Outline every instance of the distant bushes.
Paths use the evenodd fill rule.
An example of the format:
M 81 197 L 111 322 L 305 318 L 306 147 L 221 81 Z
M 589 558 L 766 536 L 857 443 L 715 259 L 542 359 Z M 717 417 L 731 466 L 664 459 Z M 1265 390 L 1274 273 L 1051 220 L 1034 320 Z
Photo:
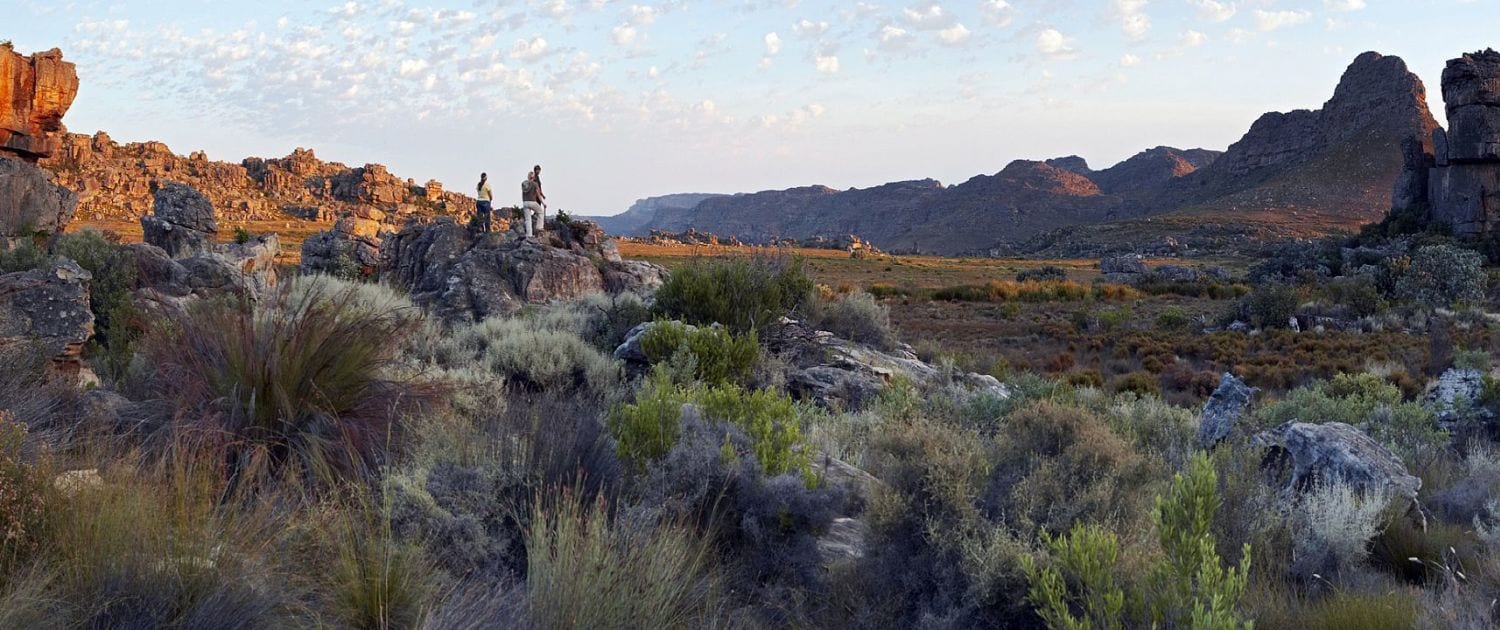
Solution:
M 1295 287 L 1279 284 L 1259 285 L 1239 303 L 1239 315 L 1247 319 L 1249 323 L 1258 328 L 1286 328 L 1296 312 L 1300 299 Z
M 588 294 L 576 300 L 558 301 L 550 303 L 528 317 L 540 327 L 571 332 L 605 353 L 611 352 L 623 342 L 627 333 L 636 325 L 652 320 L 651 306 L 637 293 L 631 291 L 612 296 L 603 292 Z
M 738 333 L 760 328 L 797 309 L 812 298 L 814 286 L 799 258 L 781 257 L 733 257 L 713 259 L 696 259 L 675 270 L 656 295 L 656 308 L 667 317 L 698 325 L 723 324 Z
M 1061 281 L 1067 279 L 1067 273 L 1063 268 L 1053 265 L 1046 265 L 1041 267 L 1022 270 L 1016 274 L 1015 279 L 1017 282 L 1038 281 Z

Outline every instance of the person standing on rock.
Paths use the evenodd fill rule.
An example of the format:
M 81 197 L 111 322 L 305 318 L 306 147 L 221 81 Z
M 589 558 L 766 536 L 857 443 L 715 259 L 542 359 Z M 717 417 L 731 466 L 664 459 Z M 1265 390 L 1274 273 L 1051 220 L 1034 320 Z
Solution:
M 477 192 L 476 210 L 479 221 L 479 226 L 482 232 L 487 233 L 491 231 L 492 208 L 492 201 L 493 195 L 491 187 L 487 180 L 487 173 L 482 172 L 476 188 Z
M 532 174 L 536 187 L 537 200 L 541 207 L 541 212 L 538 217 L 536 228 L 538 232 L 544 230 L 545 217 L 547 206 L 545 193 L 542 186 L 541 173 L 541 165 L 534 165 Z
M 537 179 L 537 171 L 530 171 L 526 173 L 526 180 L 520 183 L 520 207 L 525 214 L 522 218 L 526 223 L 526 237 L 531 237 L 540 232 L 543 225 L 541 221 L 546 214 L 546 208 L 541 207 L 541 183 Z M 532 225 L 536 226 L 532 232 Z

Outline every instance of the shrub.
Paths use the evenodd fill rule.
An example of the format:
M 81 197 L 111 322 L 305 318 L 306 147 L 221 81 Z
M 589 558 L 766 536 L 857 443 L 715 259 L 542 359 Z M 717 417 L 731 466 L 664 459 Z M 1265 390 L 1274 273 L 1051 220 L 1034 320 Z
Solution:
M 21 424 L 6 410 L 0 408 L 0 586 L 6 585 L 5 576 L 34 552 L 38 543 L 39 529 L 43 524 L 46 485 L 43 477 L 35 467 L 22 460 L 22 447 L 27 435 L 25 426 Z
M 1039 615 L 1053 628 L 1118 627 L 1169 627 L 1228 628 L 1249 627 L 1236 609 L 1247 584 L 1250 559 L 1247 548 L 1238 568 L 1223 568 L 1210 532 L 1219 504 L 1216 477 L 1208 456 L 1199 454 L 1189 465 L 1187 471 L 1176 476 L 1166 496 L 1158 497 L 1154 516 L 1164 556 L 1152 565 L 1143 584 L 1129 584 L 1120 580 L 1120 548 L 1116 535 L 1094 524 L 1079 523 L 1066 535 L 1054 538 L 1044 532 L 1043 539 L 1056 565 L 1041 567 L 1032 556 L 1023 557 L 1023 565 L 1032 585 L 1028 597 L 1037 606 Z
M 698 327 L 691 329 L 678 322 L 657 322 L 640 338 L 641 349 L 652 364 L 672 361 L 691 366 L 693 379 L 710 384 L 745 383 L 759 358 L 759 344 L 755 331 L 737 337 L 721 327 Z
M 389 508 L 375 509 L 371 506 L 350 507 L 336 541 L 338 554 L 334 569 L 332 586 L 336 611 L 349 627 L 386 629 L 416 627 L 422 622 L 436 585 L 431 567 L 419 547 L 396 540 L 391 530 Z
M 242 226 L 235 226 L 233 234 L 233 242 L 236 244 L 244 244 L 249 242 L 254 237 Z
M 1416 250 L 1406 271 L 1397 281 L 1395 289 L 1398 297 L 1432 307 L 1446 307 L 1458 302 L 1471 302 L 1483 299 L 1486 279 L 1483 268 L 1483 257 L 1478 253 L 1450 245 L 1429 245 Z
M 195 305 L 143 340 L 161 395 L 175 401 L 179 412 L 172 426 L 173 433 L 225 451 L 232 477 L 276 472 L 284 464 L 296 461 L 298 473 L 320 477 L 326 473 L 354 474 L 379 461 L 397 431 L 399 415 L 431 399 L 430 392 L 419 386 L 388 378 L 387 373 L 400 359 L 400 344 L 411 331 L 411 316 L 398 312 L 375 312 L 354 306 L 354 294 L 348 291 L 329 295 L 314 291 L 299 295 L 286 291 L 261 303 L 214 301 Z
M 1272 426 L 1293 420 L 1308 422 L 1340 422 L 1361 428 L 1376 440 L 1390 447 L 1409 462 L 1446 444 L 1448 437 L 1437 425 L 1430 410 L 1417 402 L 1403 402 L 1401 390 L 1397 386 L 1371 374 L 1339 374 L 1332 379 L 1293 390 L 1282 400 L 1262 407 L 1255 412 L 1254 417 L 1260 426 Z
M 875 297 L 869 293 L 859 292 L 839 296 L 832 300 L 815 300 L 809 304 L 807 323 L 817 329 L 831 332 L 840 337 L 885 350 L 893 349 L 899 342 L 890 319 L 889 309 L 876 301 Z
M 1090 521 L 1132 523 L 1145 514 L 1142 487 L 1151 476 L 1151 466 L 1127 441 L 1113 432 L 1103 418 L 1089 411 L 1043 401 L 1012 413 L 1006 420 L 997 438 L 998 448 L 994 458 L 995 468 L 989 485 L 987 507 L 995 513 L 1005 515 L 1022 532 L 1046 531 L 1058 534 L 1069 531 L 1076 523 Z
M 1318 574 L 1327 575 L 1359 565 L 1368 554 L 1367 546 L 1383 522 L 1382 513 L 1390 503 L 1389 496 L 1373 491 L 1363 493 L 1342 480 L 1321 483 L 1305 494 L 1294 507 L 1293 518 L 1294 545 L 1293 549 L 1294 571 L 1303 576 Z
M 133 345 L 141 333 L 131 295 L 137 281 L 137 269 L 134 259 L 129 252 L 95 230 L 86 230 L 78 233 L 59 235 L 53 245 L 53 253 L 73 260 L 93 276 L 89 284 L 90 309 L 95 317 L 96 338 L 90 342 L 94 352 L 101 355 L 110 374 L 121 375 L 128 365 L 133 354 Z
M 743 332 L 762 327 L 799 308 L 812 297 L 814 285 L 799 258 L 771 257 L 696 259 L 675 270 L 656 294 L 656 308 L 666 316 L 699 325 L 722 324 L 737 332 Z
M 1148 372 L 1137 370 L 1115 380 L 1112 386 L 1113 391 L 1117 393 L 1127 392 L 1145 396 L 1159 396 L 1161 392 L 1157 377 Z
M 1419 620 L 1419 604 L 1412 595 L 1401 591 L 1374 593 L 1363 593 L 1344 591 L 1337 591 L 1310 604 L 1293 609 L 1287 620 L 1298 628 L 1309 630 L 1341 630 L 1353 628 L 1364 630 L 1402 630 L 1416 627 Z M 1265 627 L 1279 627 L 1272 623 L 1265 623 Z
M 532 390 L 565 391 L 602 396 L 612 395 L 621 382 L 622 375 L 619 366 L 611 359 L 573 333 L 545 328 L 536 322 L 513 318 L 491 318 L 453 331 L 447 336 L 436 340 L 425 350 L 430 360 L 447 369 L 477 369 L 501 376 L 518 386 Z
M 1037 281 L 1059 281 L 1068 279 L 1066 272 L 1063 268 L 1053 265 L 1046 265 L 1041 267 L 1023 270 L 1017 273 L 1016 278 L 1016 282 Z
M 50 257 L 30 239 L 23 238 L 15 240 L 10 248 L 6 247 L 4 243 L 0 241 L 0 274 L 32 270 L 40 268 L 48 263 Z
M 564 496 L 553 508 L 537 507 L 527 537 L 526 626 L 545 629 L 632 627 L 668 628 L 700 626 L 712 610 L 718 589 L 712 570 L 710 545 L 688 528 L 666 525 L 640 532 L 625 530 L 611 524 L 602 500 L 587 509 Z
M 555 301 L 544 306 L 531 317 L 542 328 L 571 332 L 606 353 L 614 351 L 625 339 L 627 333 L 637 325 L 652 320 L 651 308 L 639 294 L 631 291 L 612 296 L 603 292 L 589 294 L 575 300 Z
M 1192 322 L 1191 318 L 1181 309 L 1177 307 L 1169 307 L 1159 314 L 1155 322 L 1155 327 L 1159 330 L 1169 332 L 1174 332 L 1186 330 L 1191 326 Z
M 1277 284 L 1271 284 L 1258 287 L 1245 297 L 1241 307 L 1242 311 L 1252 325 L 1261 328 L 1285 328 L 1295 314 L 1299 301 L 1296 289 L 1290 286 Z
M 663 371 L 657 370 L 649 379 L 633 403 L 617 405 L 610 414 L 609 428 L 617 443 L 620 456 L 641 468 L 650 460 L 660 459 L 676 442 L 681 430 L 684 404 L 694 403 L 708 419 L 736 426 L 750 438 L 754 454 L 767 474 L 774 475 L 792 471 L 806 471 L 809 454 L 800 448 L 803 441 L 797 405 L 785 394 L 770 390 L 748 391 L 732 385 L 682 387 L 672 384 Z

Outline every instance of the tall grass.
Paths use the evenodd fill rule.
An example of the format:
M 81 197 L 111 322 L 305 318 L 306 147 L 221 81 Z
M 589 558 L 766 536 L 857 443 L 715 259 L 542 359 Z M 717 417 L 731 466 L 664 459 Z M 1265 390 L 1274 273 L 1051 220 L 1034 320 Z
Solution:
M 384 310 L 363 299 L 358 291 L 348 287 L 329 294 L 316 287 L 293 291 L 283 291 L 266 302 L 218 301 L 201 303 L 154 331 L 143 343 L 159 391 L 175 403 L 179 413 L 170 425 L 173 435 L 197 446 L 224 453 L 231 477 L 258 479 L 290 472 L 310 477 L 358 477 L 381 459 L 387 446 L 399 438 L 398 417 L 434 398 L 429 388 L 389 377 L 392 369 L 401 361 L 401 342 L 414 330 L 417 314 L 402 310 Z
M 625 530 L 619 523 L 609 523 L 602 499 L 588 507 L 564 495 L 547 510 L 539 500 L 527 539 L 527 614 L 529 626 L 541 629 L 642 628 L 699 627 L 708 617 L 719 594 L 718 580 L 711 563 L 711 549 L 704 537 L 690 529 L 669 525 L 638 531 Z

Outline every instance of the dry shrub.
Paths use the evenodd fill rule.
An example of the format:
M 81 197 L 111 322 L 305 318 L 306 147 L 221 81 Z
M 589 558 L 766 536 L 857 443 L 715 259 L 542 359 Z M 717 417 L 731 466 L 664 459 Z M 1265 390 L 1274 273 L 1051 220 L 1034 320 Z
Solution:
M 259 304 L 242 301 L 199 302 L 156 329 L 142 342 L 159 394 L 174 403 L 178 412 L 169 427 L 175 442 L 223 453 L 229 476 L 242 481 L 265 480 L 288 471 L 310 479 L 361 476 L 384 458 L 388 447 L 400 441 L 398 418 L 436 399 L 433 389 L 389 377 L 401 360 L 401 343 L 414 328 L 415 312 L 372 309 L 353 289 L 330 293 L 313 289 L 305 291 L 284 291 Z
M 1012 413 L 1001 430 L 989 492 L 991 512 L 1004 515 L 1023 531 L 1045 531 L 1060 536 L 1079 522 L 1134 523 L 1144 516 L 1149 493 L 1142 487 L 1154 478 L 1153 466 L 1124 438 L 1112 431 L 1104 419 L 1088 411 L 1046 401 Z

